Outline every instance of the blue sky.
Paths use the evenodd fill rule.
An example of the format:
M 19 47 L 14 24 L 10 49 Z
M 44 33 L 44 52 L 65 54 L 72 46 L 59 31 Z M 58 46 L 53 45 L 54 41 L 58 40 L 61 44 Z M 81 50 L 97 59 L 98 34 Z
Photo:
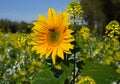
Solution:
M 32 21 L 37 19 L 38 14 L 41 14 L 46 16 L 47 14 L 48 7 L 49 8 L 54 8 L 58 13 L 60 10 L 65 11 L 65 7 L 66 7 L 68 3 L 70 3 L 71 0 L 0 0 L 0 19 L 8 19 L 14 21 L 25 21 L 31 23 L 29 22 L 33 22 Z

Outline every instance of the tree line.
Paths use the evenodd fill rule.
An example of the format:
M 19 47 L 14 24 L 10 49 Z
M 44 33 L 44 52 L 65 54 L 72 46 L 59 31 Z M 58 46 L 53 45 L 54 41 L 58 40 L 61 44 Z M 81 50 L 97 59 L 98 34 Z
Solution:
M 17 32 L 22 33 L 30 33 L 33 25 L 24 21 L 19 22 L 13 21 L 6 19 L 0 19 L 0 31 L 6 33 L 10 32 L 15 33 L 19 33 Z

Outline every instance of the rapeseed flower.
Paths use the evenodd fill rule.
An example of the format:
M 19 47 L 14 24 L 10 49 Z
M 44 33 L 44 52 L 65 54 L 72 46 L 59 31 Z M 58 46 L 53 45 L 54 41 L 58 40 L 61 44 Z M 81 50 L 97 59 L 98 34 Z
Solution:
M 66 9 L 66 11 L 70 13 L 71 15 L 75 15 L 75 17 L 78 17 L 82 12 L 83 14 L 83 10 L 80 3 L 81 2 L 73 1 L 70 3 L 69 3 Z
M 81 31 L 80 29 L 80 34 L 84 40 L 87 40 L 89 38 L 90 34 L 89 32 L 90 32 L 89 28 L 85 27 L 87 26 L 82 26 Z
M 27 37 L 28 38 L 27 34 L 20 34 L 18 37 L 18 45 L 21 46 L 25 45 L 27 41 Z
M 77 84 L 96 84 L 96 83 L 93 78 L 89 77 L 90 76 L 86 76 L 84 77 L 83 77 L 79 80 Z
M 120 36 L 120 29 L 119 22 L 115 20 L 111 21 L 106 27 L 106 32 L 105 33 L 114 40 L 119 38 Z

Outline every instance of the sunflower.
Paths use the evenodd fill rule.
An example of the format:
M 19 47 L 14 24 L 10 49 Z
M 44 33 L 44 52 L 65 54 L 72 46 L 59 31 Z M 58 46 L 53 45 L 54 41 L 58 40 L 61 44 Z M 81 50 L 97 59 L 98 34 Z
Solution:
M 64 13 L 60 11 L 57 15 L 55 11 L 53 8 L 49 8 L 48 11 L 48 18 L 45 17 L 41 15 L 38 16 L 38 20 L 37 22 L 33 22 L 34 25 L 33 30 L 34 34 L 33 32 L 32 42 L 33 46 L 32 50 L 35 50 L 39 55 L 40 53 L 40 58 L 44 57 L 44 55 L 47 59 L 50 55 L 52 58 L 53 64 L 55 64 L 56 56 L 57 56 L 64 60 L 64 53 L 68 54 L 72 54 L 71 53 L 70 49 L 73 49 L 74 45 L 71 44 L 72 41 L 74 41 L 74 37 L 71 34 L 73 31 L 69 29 L 69 25 L 70 25 L 68 21 L 69 17 L 69 13 L 65 12 Z

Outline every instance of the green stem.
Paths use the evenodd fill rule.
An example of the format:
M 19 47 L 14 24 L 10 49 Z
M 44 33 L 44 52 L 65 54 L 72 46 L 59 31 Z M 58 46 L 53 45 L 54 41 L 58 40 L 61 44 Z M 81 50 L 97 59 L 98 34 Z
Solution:
M 76 77 L 75 73 L 75 70 L 76 66 L 75 68 L 76 64 L 76 60 L 75 57 L 76 59 L 75 48 L 74 51 L 74 74 L 73 79 L 74 77 L 73 81 L 74 80 L 73 82 L 75 83 L 75 75 Z
M 76 76 L 75 72 L 77 71 L 75 71 L 76 65 L 76 50 L 75 52 L 76 46 L 76 41 L 74 44 L 74 74 L 73 79 L 74 77 L 73 82 L 73 84 L 75 84 L 75 80 Z M 76 22 L 74 22 L 74 28 L 73 26 L 74 30 L 75 34 L 74 32 L 74 37 L 76 40 L 76 34 L 75 36 L 76 32 Z M 75 20 L 75 16 L 74 14 L 74 18 Z

